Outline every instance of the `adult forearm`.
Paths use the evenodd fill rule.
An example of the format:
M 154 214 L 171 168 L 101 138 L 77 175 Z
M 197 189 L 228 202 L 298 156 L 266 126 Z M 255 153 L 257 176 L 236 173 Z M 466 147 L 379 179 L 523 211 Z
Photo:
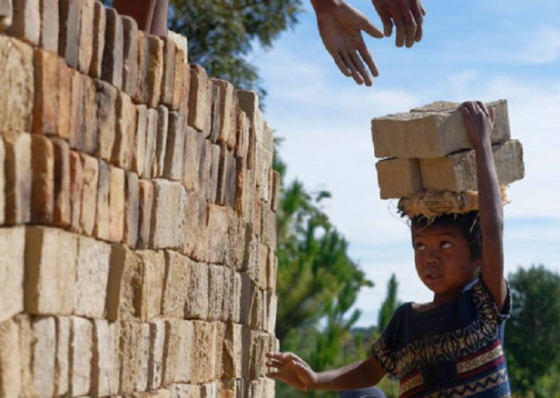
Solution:
M 311 0 L 311 3 L 314 9 L 317 13 L 326 10 L 340 2 L 342 0 Z
M 334 370 L 323 372 L 317 374 L 317 380 L 314 384 L 311 389 L 316 390 L 326 390 L 335 391 L 359 389 L 375 385 L 379 380 L 375 377 L 366 361 L 359 361 Z

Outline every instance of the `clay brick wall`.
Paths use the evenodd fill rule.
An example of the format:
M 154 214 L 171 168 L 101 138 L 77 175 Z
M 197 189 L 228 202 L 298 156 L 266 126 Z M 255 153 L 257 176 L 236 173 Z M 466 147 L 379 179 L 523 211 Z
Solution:
M 272 170 L 273 136 L 262 116 L 255 93 L 235 89 L 229 82 L 209 78 L 203 68 L 188 64 L 187 39 L 173 33 L 164 38 L 142 34 L 134 21 L 92 0 L 0 0 L 0 397 L 108 396 L 149 397 L 274 397 L 274 382 L 265 378 L 264 353 L 279 346 L 274 334 L 277 299 L 275 292 L 277 263 L 275 219 L 279 193 L 279 175 Z

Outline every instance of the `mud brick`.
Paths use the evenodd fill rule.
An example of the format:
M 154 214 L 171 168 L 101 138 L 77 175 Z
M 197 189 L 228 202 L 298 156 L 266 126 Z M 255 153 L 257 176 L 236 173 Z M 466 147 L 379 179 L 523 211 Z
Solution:
M 212 79 L 213 84 L 222 88 L 220 93 L 222 97 L 220 103 L 220 108 L 219 110 L 221 123 L 218 137 L 218 141 L 227 143 L 228 148 L 232 149 L 235 147 L 236 137 L 237 108 L 236 97 L 234 94 L 234 88 L 232 84 L 224 80 Z
M 253 91 L 241 90 L 237 90 L 236 95 L 238 99 L 240 109 L 245 112 L 252 125 L 255 125 L 259 117 L 258 114 L 260 112 L 259 107 L 259 99 L 257 94 Z
M 228 231 L 229 248 L 230 248 L 226 254 L 226 265 L 235 269 L 238 269 L 242 267 L 246 253 L 245 251 L 247 242 L 246 242 L 249 231 L 250 233 L 250 228 L 245 221 L 237 217 L 234 210 L 228 207 L 227 210 L 229 222 Z
M 132 96 L 134 101 L 139 104 L 147 104 L 149 97 L 149 88 L 147 80 L 149 61 L 149 45 L 147 35 L 143 32 L 139 30 L 137 37 L 137 45 L 138 43 L 137 54 L 138 63 L 137 70 L 137 86 L 133 96 Z
M 211 380 L 221 379 L 224 372 L 224 365 L 223 361 L 225 344 L 226 331 L 227 325 L 222 322 L 214 322 L 213 326 L 215 330 L 214 336 L 215 340 L 214 342 L 215 348 L 215 357 L 214 361 L 215 363 L 214 372 L 211 376 Z M 218 386 L 216 383 L 216 387 Z
M 275 330 L 277 314 L 278 299 L 276 294 L 273 292 L 269 292 L 267 299 L 267 305 L 268 309 L 267 312 L 268 316 L 265 330 L 269 333 L 274 334 Z
M 125 220 L 125 190 L 126 178 L 124 170 L 111 166 L 110 169 L 110 182 L 109 213 L 110 229 L 109 233 L 111 242 L 119 242 L 123 241 Z
M 75 278 L 78 253 L 78 241 L 76 235 L 56 229 L 50 228 L 27 227 L 26 235 L 25 272 L 26 276 L 25 285 L 25 308 L 28 313 L 39 315 L 71 315 L 73 311 Z
M 98 151 L 99 142 L 100 140 L 99 136 L 106 134 L 101 132 L 101 128 L 104 128 L 103 123 L 107 121 L 106 116 L 106 111 L 98 112 L 98 103 L 100 98 L 99 91 L 93 80 L 83 75 L 83 113 L 84 117 L 82 127 L 82 150 L 87 153 L 92 155 Z M 112 114 L 114 109 L 108 112 Z M 111 105 L 115 106 L 114 101 Z M 110 96 L 105 99 L 109 100 Z
M 179 105 L 179 112 L 185 115 L 188 115 L 189 111 L 190 92 L 190 88 L 191 72 L 189 64 L 185 64 L 182 77 L 182 84 L 180 88 L 180 94 Z
M 162 62 L 163 72 L 161 80 L 161 103 L 172 108 L 173 103 L 175 76 L 175 60 L 177 51 L 177 47 L 173 39 L 167 36 L 168 37 L 162 37 L 163 46 L 162 55 Z
M 94 30 L 95 6 L 95 0 L 82 0 L 80 20 L 80 33 L 79 38 L 78 61 L 78 70 L 83 73 L 88 73 L 91 65 L 93 54 Z
M 31 325 L 30 317 L 23 314 L 22 315 L 18 315 L 13 318 L 17 325 L 19 333 L 19 345 L 18 349 L 19 353 L 19 365 L 21 385 L 20 396 L 37 396 L 38 392 L 34 388 L 33 384 L 32 365 L 32 359 L 33 353 L 32 349 L 35 339 Z
M 119 323 L 109 323 L 104 320 L 93 320 L 93 352 L 91 382 L 91 393 L 95 396 L 106 396 L 113 395 L 118 393 L 118 378 L 119 366 L 118 362 L 119 342 Z
M 10 225 L 28 223 L 31 219 L 32 164 L 31 147 L 31 135 L 27 134 L 7 134 L 3 135 L 5 147 L 6 157 L 5 169 L 6 175 L 5 196 L 5 222 Z
M 277 254 L 275 249 L 270 248 L 268 261 L 267 266 L 267 285 L 266 289 L 271 290 L 276 290 L 277 275 L 278 269 L 278 259 Z
M 236 180 L 236 201 L 234 207 L 239 217 L 247 220 L 252 215 L 255 184 L 255 175 L 254 171 L 247 169 L 245 160 L 238 157 L 236 159 L 237 168 L 236 166 L 237 173 Z
M 152 181 L 143 180 L 139 180 L 139 227 L 137 248 L 141 249 L 145 249 L 149 247 L 151 229 L 153 208 L 154 206 L 154 187 Z
M 88 394 L 90 390 L 90 380 L 93 340 L 93 324 L 88 320 L 77 317 L 71 317 L 71 321 L 70 368 L 70 396 L 80 396 Z
M 91 318 L 103 318 L 105 315 L 105 306 L 109 271 L 110 245 L 87 237 L 80 237 L 78 245 L 79 249 L 76 277 L 75 300 L 75 314 Z
M 71 180 L 70 157 L 70 150 L 67 142 L 60 139 L 51 140 L 54 153 L 54 197 L 53 224 L 62 228 L 68 228 L 71 224 L 71 215 L 70 188 Z
M 402 113 L 374 119 L 372 123 L 372 135 L 374 140 L 375 154 L 378 157 L 419 158 L 438 158 L 461 149 L 472 149 L 473 145 L 469 138 L 463 122 L 462 116 L 457 110 L 459 104 L 443 103 L 435 103 L 419 109 L 415 109 L 408 113 Z M 505 100 L 486 104 L 495 108 L 496 116 L 492 138 L 492 143 L 498 143 L 509 139 L 510 133 L 507 104 Z
M 223 94 L 224 88 L 219 85 L 214 83 L 215 79 L 211 79 L 211 119 L 210 136 L 208 137 L 212 143 L 216 143 L 219 137 L 222 126 L 222 116 L 220 110 L 224 95 Z
M 140 343 L 136 349 L 138 352 L 138 367 L 136 381 L 136 391 L 146 391 L 148 387 L 148 369 L 149 365 L 150 345 L 150 325 L 146 323 L 142 324 Z
M 128 321 L 126 322 L 121 322 L 121 336 L 120 341 L 121 349 L 121 353 L 119 362 L 121 363 L 120 374 L 120 393 L 123 394 L 131 393 L 136 391 L 136 384 L 141 364 L 141 357 L 139 348 L 141 344 L 142 336 L 142 323 L 135 321 Z
M 152 173 L 155 160 L 156 156 L 156 150 L 158 123 L 158 113 L 156 109 L 148 109 L 148 122 L 146 132 L 146 139 L 145 162 L 143 173 L 144 178 L 149 178 L 153 177 Z
M 223 280 L 223 285 L 222 289 L 224 297 L 222 305 L 221 314 L 220 320 L 229 322 L 233 322 L 234 302 L 235 298 L 234 293 L 234 275 L 235 271 L 232 269 L 227 267 L 223 267 L 223 271 L 224 275 Z M 210 281 L 210 288 L 214 289 L 214 284 Z
M 244 261 L 239 269 L 241 271 L 247 272 L 254 279 L 256 279 L 256 273 L 258 268 L 259 256 L 260 243 L 259 238 L 253 231 L 252 227 L 249 227 L 247 232 L 246 249 L 245 248 L 246 254 L 244 258 Z
M 54 153 L 53 146 L 50 140 L 43 136 L 33 134 L 31 146 L 32 148 L 32 184 L 31 195 L 33 199 L 31 202 L 31 223 L 51 225 L 53 219 L 54 199 Z
M 158 121 L 156 143 L 155 153 L 155 157 L 152 172 L 152 176 L 156 178 L 162 177 L 164 172 L 165 164 L 165 159 L 167 147 L 167 142 L 169 122 L 169 113 L 168 109 L 164 106 L 160 105 L 157 109 L 158 115 Z
M 156 108 L 161 100 L 161 89 L 164 67 L 163 47 L 164 47 L 163 41 L 158 36 L 148 35 L 147 38 L 149 55 L 148 56 L 148 65 L 146 77 L 148 86 L 148 105 L 152 108 Z
M 186 56 L 185 51 L 181 48 L 177 48 L 174 61 L 174 80 L 172 84 L 173 93 L 172 98 L 171 108 L 175 110 L 179 110 L 181 103 L 181 98 L 183 94 L 184 90 L 184 83 L 183 81 L 186 75 L 185 71 L 188 71 L 189 66 L 186 62 Z
M 192 261 L 187 257 L 172 251 L 165 251 L 165 279 L 163 295 L 162 310 L 162 315 L 172 317 L 182 318 L 184 315 L 185 303 L 187 299 L 188 289 L 191 273 Z
M 194 363 L 191 357 L 194 347 L 194 325 L 192 321 L 180 320 L 167 320 L 166 323 L 168 337 L 163 357 L 164 363 L 163 385 L 168 385 L 174 383 L 186 383 L 192 380 L 191 372 L 194 372 L 196 366 L 190 366 Z
M 0 247 L 2 255 L 0 258 L 0 323 L 23 311 L 24 307 L 24 261 L 25 231 L 23 227 L 18 227 L 14 228 L 4 228 L 0 229 Z
M 71 151 L 70 154 L 70 196 L 71 218 L 71 230 L 78 233 L 81 229 L 83 190 L 84 183 L 83 178 L 83 168 L 82 159 L 77 152 Z M 87 209 L 91 212 L 92 209 Z
M 276 233 L 276 214 L 271 210 L 267 208 L 263 208 L 262 219 L 262 241 L 267 245 L 274 248 L 276 247 L 277 240 Z
M 137 23 L 133 18 L 126 16 L 122 16 L 123 31 L 124 35 L 123 40 L 123 84 L 122 88 L 129 96 L 134 96 L 137 86 L 138 64 L 138 27 Z
M 262 310 L 258 306 L 258 288 L 248 273 L 241 273 L 241 307 L 240 320 L 242 324 L 251 326 L 252 329 L 258 329 L 258 317 L 254 317 L 253 314 L 257 314 Z
M 192 65 L 190 71 L 190 93 L 188 119 L 188 125 L 204 133 L 205 138 L 210 135 L 211 119 L 212 91 L 211 81 L 208 79 L 206 71 L 200 65 Z
M 198 149 L 199 135 L 192 127 L 185 127 L 184 156 L 184 166 L 182 176 L 183 183 L 189 191 L 196 191 L 198 188 L 199 162 L 199 154 Z
M 99 161 L 96 159 L 86 155 L 80 155 L 82 163 L 82 179 L 83 183 L 82 188 L 82 201 L 80 221 L 80 229 L 84 234 L 89 236 L 93 235 L 94 230 L 97 220 L 97 206 L 98 198 L 97 191 L 99 183 Z
M 122 21 L 117 11 L 109 7 L 106 11 L 106 25 L 105 42 L 102 65 L 102 79 L 110 83 L 118 89 L 122 89 L 123 61 L 123 56 L 124 34 Z
M 96 90 L 98 129 L 98 142 L 96 156 L 101 158 L 109 162 L 111 161 L 113 150 L 115 143 L 117 121 L 116 116 L 117 100 L 118 92 L 116 88 L 105 82 L 101 81 L 95 81 Z
M 429 159 L 420 159 L 420 166 L 424 188 L 438 190 L 444 190 L 458 192 L 462 192 L 468 190 L 477 190 L 477 181 L 476 158 L 475 151 L 471 150 L 450 155 L 443 158 Z M 502 144 L 492 146 L 493 154 L 498 180 L 501 185 L 507 185 L 524 177 L 523 149 L 520 142 L 516 140 L 510 140 Z
M 83 151 L 84 142 L 84 126 L 85 112 L 84 108 L 85 104 L 84 85 L 85 80 L 79 72 L 69 68 L 71 77 L 70 110 L 69 143 L 71 148 L 76 150 Z
M 233 208 L 235 205 L 236 199 L 237 177 L 237 165 L 236 160 L 232 151 L 228 150 L 226 153 L 225 162 L 225 172 L 224 201 L 224 205 Z
M 241 323 L 242 296 L 242 277 L 240 273 L 234 271 L 233 276 L 232 291 L 231 295 L 232 299 L 232 322 L 237 323 Z
M 190 358 L 191 362 L 197 365 L 191 369 L 191 379 L 193 383 L 198 384 L 204 383 L 210 381 L 215 372 L 216 366 L 216 350 L 215 337 L 216 329 L 212 323 L 201 321 L 193 321 L 193 331 L 192 350 Z
M 93 233 L 95 237 L 101 240 L 110 241 L 110 195 L 111 181 L 109 167 L 101 160 L 99 160 L 97 193 L 95 225 Z
M 208 314 L 207 319 L 210 321 L 215 321 L 223 319 L 223 305 L 225 293 L 224 288 L 224 280 L 225 274 L 223 266 L 219 265 L 210 264 L 207 269 L 208 287 Z
M 35 89 L 33 120 L 33 132 L 51 135 L 58 135 L 59 108 L 60 66 L 57 54 L 40 49 L 36 49 L 34 59 Z
M 5 196 L 6 174 L 6 152 L 5 145 L 3 139 L 0 139 L 0 225 L 3 225 L 5 220 Z
M 166 270 L 166 261 L 164 253 L 161 251 L 144 250 L 138 252 L 142 262 L 142 276 L 140 298 L 136 303 L 137 307 L 136 312 L 142 321 L 148 321 L 160 315 L 162 311 L 162 298 L 164 290 L 164 282 Z
M 256 159 L 256 177 L 257 189 L 259 198 L 267 203 L 270 201 L 270 191 L 269 184 L 271 180 L 272 169 L 272 165 L 273 153 L 265 148 L 263 145 L 257 144 Z
M 227 144 L 223 142 L 219 144 L 220 149 L 219 168 L 218 174 L 217 189 L 216 203 L 221 205 L 225 205 L 226 199 L 225 201 L 227 186 L 227 175 L 228 173 L 227 169 L 228 163 L 227 155 L 228 151 Z
M 224 343 L 224 356 L 223 379 L 240 379 L 243 377 L 242 370 L 243 348 L 242 341 L 242 326 L 234 323 L 228 323 Z
M 104 5 L 101 1 L 96 0 L 94 4 L 93 34 L 92 47 L 92 57 L 88 74 L 94 78 L 101 78 L 102 72 L 102 63 L 105 46 L 106 18 L 106 13 Z
M 378 176 L 378 181 L 380 188 L 380 195 L 382 199 L 407 197 L 422 191 L 422 176 L 420 170 L 420 163 L 418 159 L 388 159 L 384 160 L 380 160 L 376 165 Z
M 69 66 L 74 69 L 78 68 L 79 56 L 81 10 L 83 4 L 81 0 L 60 0 L 59 5 L 59 55 L 64 58 Z
M 220 178 L 220 168 L 221 164 L 220 160 L 221 150 L 220 145 L 214 144 L 210 144 L 210 149 L 211 153 L 210 158 L 210 162 L 211 166 L 209 179 L 206 187 L 207 191 L 207 195 L 209 198 L 209 202 L 213 203 L 217 203 L 218 199 Z
M 139 175 L 143 175 L 145 163 L 146 143 L 146 139 L 148 123 L 148 108 L 144 105 L 139 105 L 137 108 L 137 113 L 136 132 L 134 136 L 134 144 L 132 152 L 132 165 L 131 170 L 135 172 Z
M 32 326 L 33 334 L 36 340 L 33 346 L 33 365 L 32 363 L 33 384 L 36 391 L 40 391 L 40 396 L 53 396 L 55 387 L 54 383 L 56 354 L 56 333 L 55 318 L 51 317 L 45 317 L 32 320 Z
M 112 162 L 117 166 L 126 170 L 131 169 L 132 158 L 132 154 L 134 147 L 134 143 L 137 118 L 137 112 L 136 107 L 132 102 L 131 97 L 122 92 L 118 92 L 116 107 L 116 132 L 114 145 L 112 155 Z
M 247 157 L 248 151 L 250 132 L 250 122 L 245 112 L 238 107 L 237 108 L 237 118 L 236 139 L 235 156 L 240 157 L 244 159 Z
M 139 288 L 142 283 L 142 260 L 138 253 L 121 245 L 113 245 L 111 249 L 109 283 L 107 291 L 107 319 L 112 321 L 121 320 L 129 320 L 137 316 L 136 304 L 140 299 L 140 293 Z
M 195 259 L 201 261 L 205 259 L 207 250 L 207 227 L 207 203 L 204 197 L 197 193 L 192 192 L 187 194 L 187 204 L 186 211 L 184 215 L 185 221 L 185 238 L 183 242 L 182 253 L 186 254 Z
M 40 0 L 20 0 L 16 1 L 13 1 L 13 12 L 11 25 L 6 32 L 11 35 L 27 42 L 33 45 L 39 45 L 41 29 L 40 5 Z
M 204 133 L 199 133 L 198 148 L 199 170 L 199 189 L 201 193 L 209 202 L 212 198 L 213 194 L 210 190 L 210 182 L 212 163 L 212 152 L 211 141 L 204 139 Z
M 228 233 L 229 223 L 227 211 L 225 207 L 212 204 L 208 204 L 208 239 L 209 263 L 224 264 L 226 254 L 229 249 L 227 242 L 228 242 Z
M 281 193 L 281 188 L 282 180 L 281 175 L 278 171 L 274 170 L 273 173 L 272 193 L 271 202 L 271 207 L 274 212 L 277 212 Z
M 167 137 L 165 164 L 163 176 L 167 179 L 177 181 L 181 181 L 184 167 L 184 155 L 186 135 L 184 129 L 184 115 L 176 112 L 169 112 L 169 129 Z
M 259 288 L 259 289 L 263 290 L 267 288 L 267 270 L 269 258 L 269 248 L 264 244 L 260 242 L 258 253 L 258 260 L 257 267 L 255 275 L 255 280 Z
M 139 187 L 138 176 L 134 173 L 126 173 L 126 181 L 125 192 L 126 196 L 125 209 L 125 218 L 123 242 L 132 248 L 136 247 L 138 236 L 139 220 L 140 216 L 139 211 Z
M 154 205 L 153 210 L 150 241 L 152 248 L 163 249 L 167 248 L 172 249 L 179 249 L 184 241 L 185 231 L 185 223 L 183 217 L 177 217 L 178 214 L 183 214 L 186 210 L 187 197 L 185 189 L 180 183 L 172 182 L 165 180 L 154 180 Z
M 209 266 L 203 263 L 192 262 L 191 265 L 191 270 L 187 298 L 185 303 L 184 312 L 185 317 L 189 319 L 195 318 L 204 320 L 208 318 L 209 314 Z
M 55 317 L 56 327 L 56 350 L 55 373 L 54 377 L 55 383 L 55 387 L 54 396 L 62 396 L 67 394 L 69 386 L 69 376 L 70 344 L 71 322 L 69 317 Z
M 0 77 L 0 132 L 30 132 L 32 127 L 34 91 L 33 48 L 17 40 L 9 38 L 5 36 L 0 36 L 0 68 L 1 72 Z
M 59 84 L 58 91 L 58 96 L 59 100 L 58 107 L 58 121 L 57 123 L 58 127 L 57 136 L 67 141 L 69 140 L 72 120 L 72 79 L 73 75 L 72 70 L 68 67 L 66 63 L 62 58 L 58 58 L 59 77 L 58 84 Z
M 155 320 L 149 323 L 150 331 L 150 352 L 148 366 L 148 390 L 156 390 L 162 386 L 164 358 L 164 353 L 166 334 L 166 323 L 162 320 Z
M 13 12 L 12 0 L 0 0 L 0 33 L 8 28 L 9 28 L 12 22 Z

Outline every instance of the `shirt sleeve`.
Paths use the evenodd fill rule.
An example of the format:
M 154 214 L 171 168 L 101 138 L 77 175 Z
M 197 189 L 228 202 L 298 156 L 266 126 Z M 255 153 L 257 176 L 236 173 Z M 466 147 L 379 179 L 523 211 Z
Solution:
M 511 294 L 509 286 L 506 280 L 507 292 L 506 297 L 502 311 L 499 311 L 493 298 L 481 277 L 473 287 L 473 296 L 479 303 L 479 307 L 489 314 L 498 325 L 502 323 L 510 317 L 511 313 Z
M 394 377 L 398 376 L 397 361 L 397 349 L 398 335 L 400 327 L 399 327 L 402 323 L 403 306 L 401 306 L 394 313 L 388 325 L 387 325 L 379 339 L 373 344 L 370 350 L 370 354 L 374 357 L 383 369 L 389 374 Z

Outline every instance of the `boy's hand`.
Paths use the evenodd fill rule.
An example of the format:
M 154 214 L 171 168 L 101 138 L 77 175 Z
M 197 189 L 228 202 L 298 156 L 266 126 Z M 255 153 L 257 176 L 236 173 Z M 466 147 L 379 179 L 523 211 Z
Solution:
M 383 33 L 378 29 L 359 11 L 342 0 L 313 0 L 312 2 L 316 10 L 319 32 L 325 47 L 331 55 L 341 72 L 345 75 L 353 78 L 360 85 L 364 83 L 368 86 L 372 86 L 372 80 L 367 68 L 375 78 L 379 75 L 378 69 L 363 40 L 362 31 L 364 31 L 374 38 L 383 38 Z
M 406 42 L 406 47 L 410 48 L 417 42 L 421 41 L 423 34 L 423 17 L 427 14 L 422 5 L 420 0 L 372 0 L 375 7 L 384 25 L 384 32 L 386 37 L 390 37 L 392 33 L 393 25 L 397 26 L 396 42 L 397 47 L 402 47 Z
M 479 148 L 484 144 L 491 144 L 491 137 L 494 126 L 495 116 L 495 109 L 493 108 L 488 109 L 481 101 L 466 101 L 457 109 L 461 112 L 468 133 L 470 138 L 473 143 L 475 148 Z
M 316 380 L 316 373 L 310 368 L 308 364 L 296 355 L 289 352 L 283 353 L 271 352 L 266 354 L 268 361 L 265 366 L 274 368 L 278 371 L 268 373 L 267 377 L 282 381 L 290 386 L 300 390 L 305 391 L 312 387 Z

